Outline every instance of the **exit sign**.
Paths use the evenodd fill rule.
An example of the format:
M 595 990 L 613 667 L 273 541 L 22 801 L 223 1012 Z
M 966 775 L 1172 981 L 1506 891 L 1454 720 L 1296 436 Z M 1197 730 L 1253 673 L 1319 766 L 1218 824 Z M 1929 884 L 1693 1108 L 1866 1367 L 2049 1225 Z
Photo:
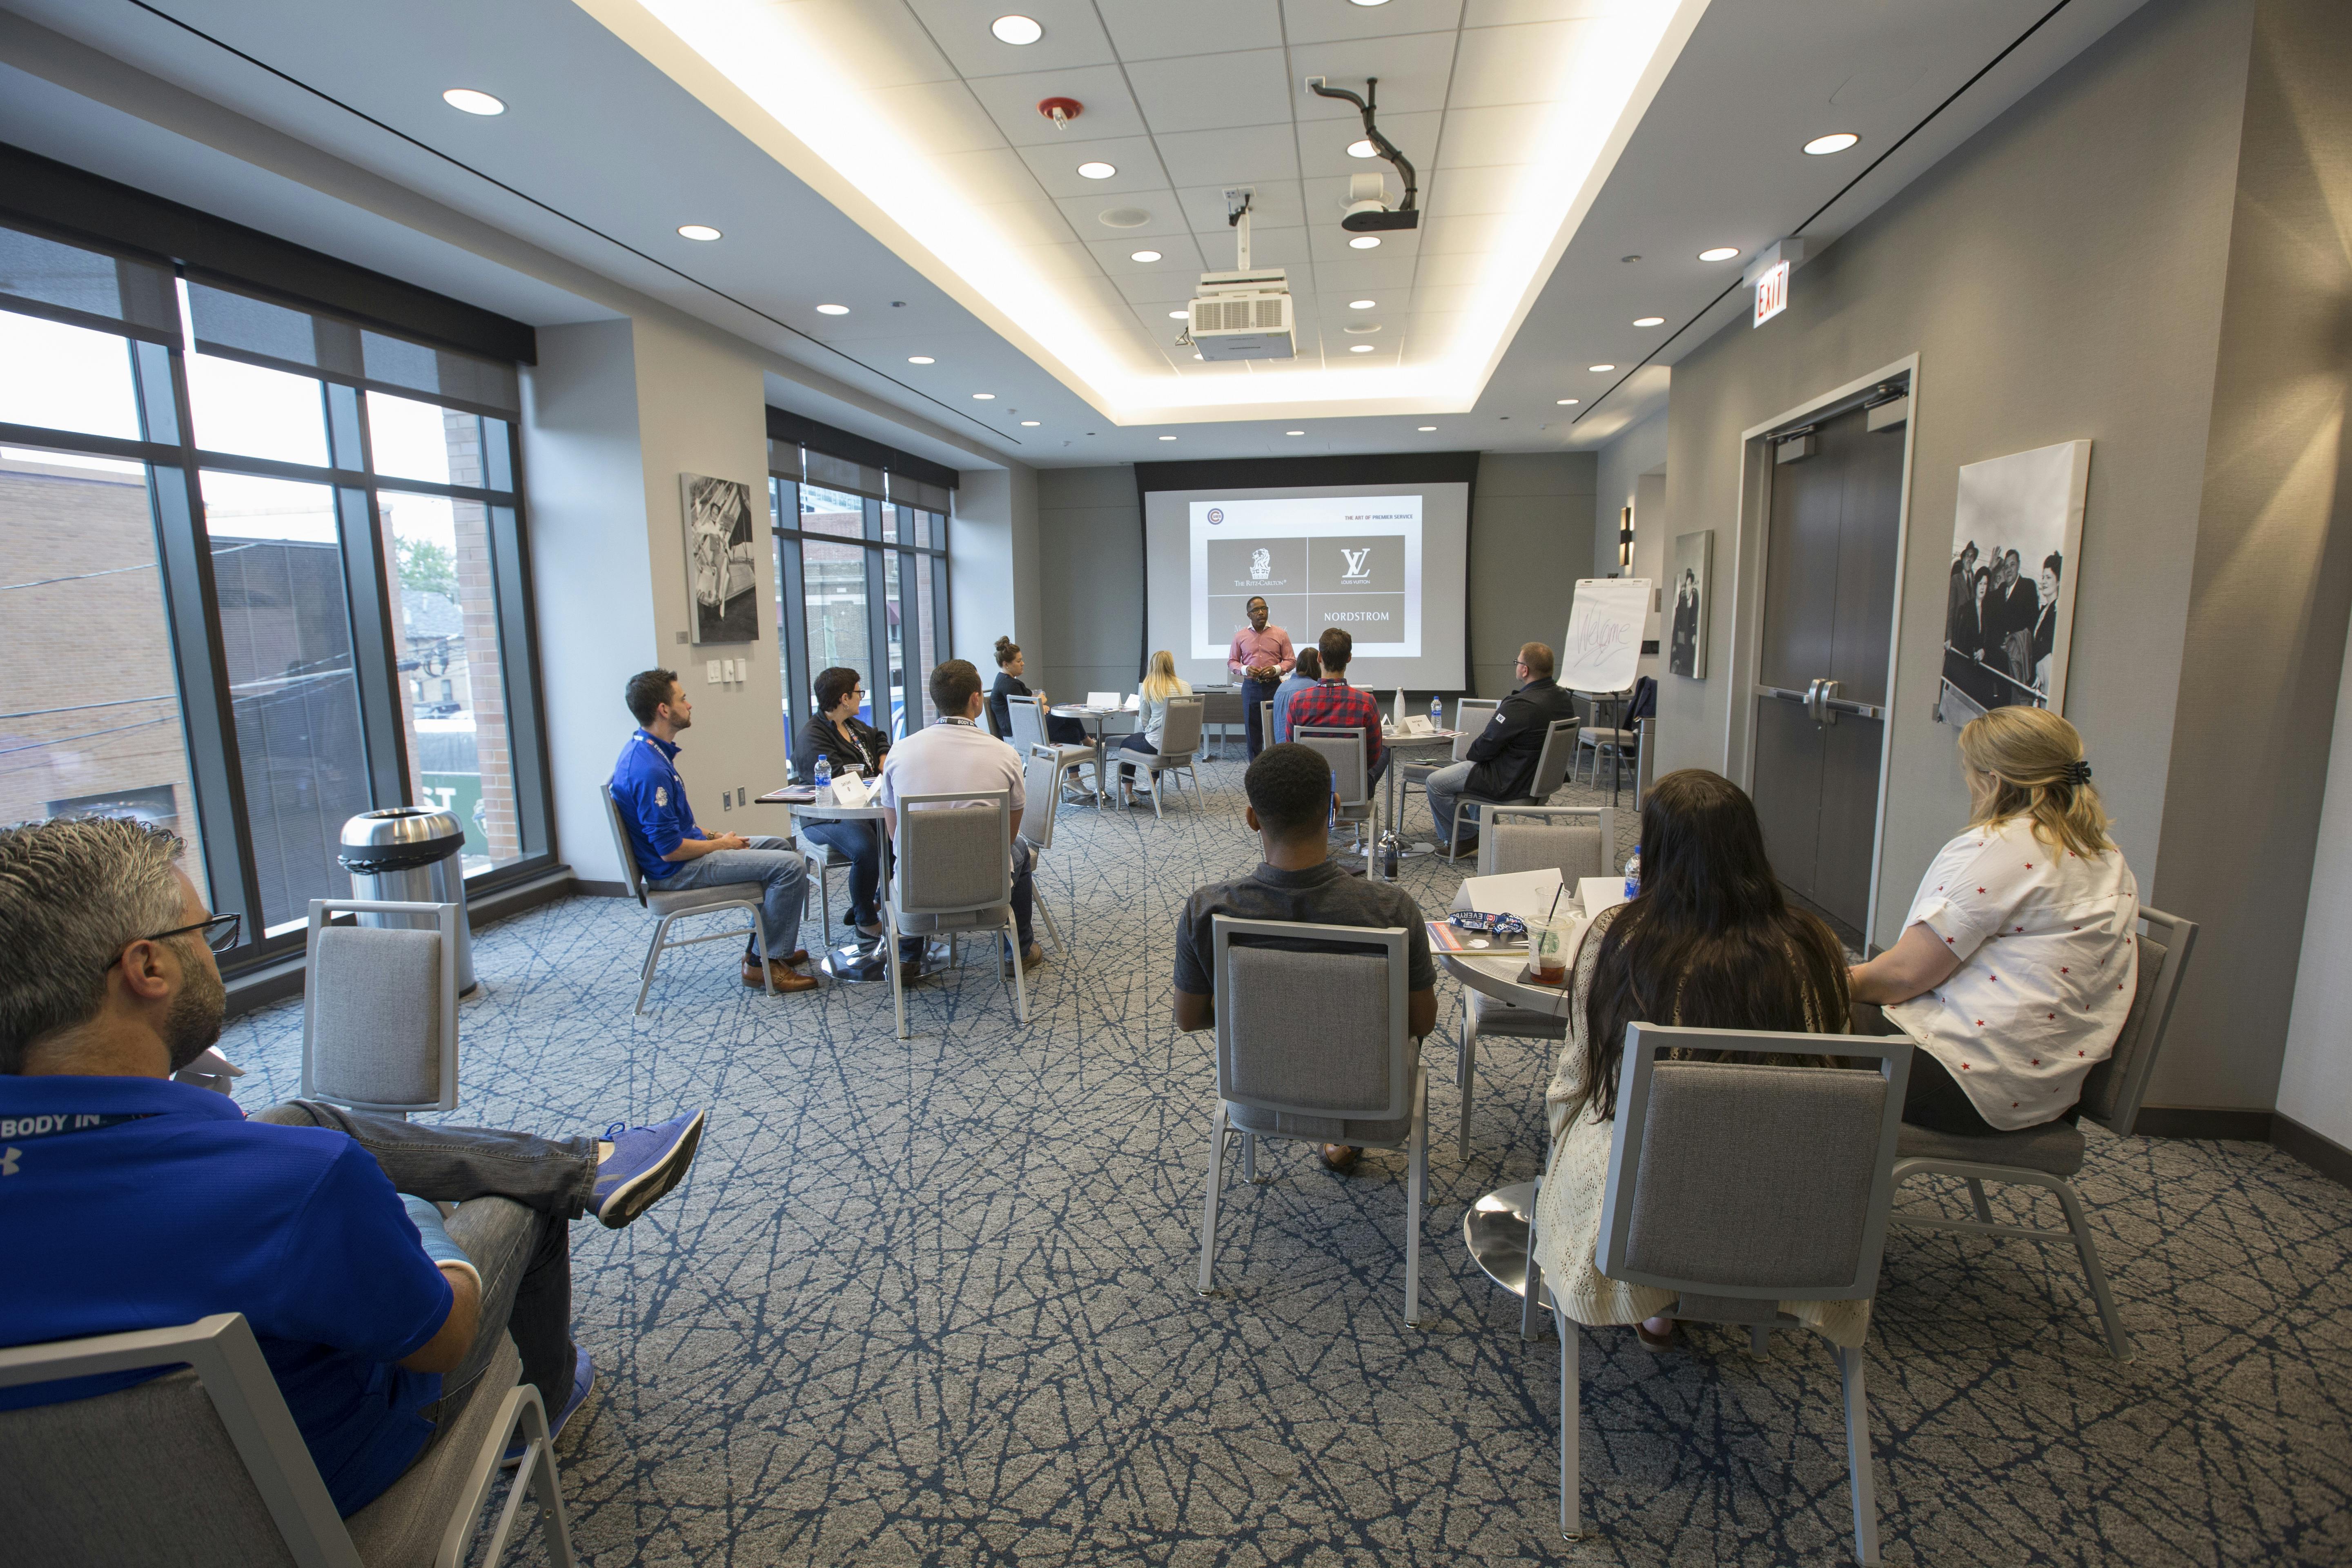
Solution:
M 1753 325 L 1759 327 L 1786 310 L 1789 302 L 1789 284 L 1791 264 L 1785 258 L 1760 273 L 1756 280 Z

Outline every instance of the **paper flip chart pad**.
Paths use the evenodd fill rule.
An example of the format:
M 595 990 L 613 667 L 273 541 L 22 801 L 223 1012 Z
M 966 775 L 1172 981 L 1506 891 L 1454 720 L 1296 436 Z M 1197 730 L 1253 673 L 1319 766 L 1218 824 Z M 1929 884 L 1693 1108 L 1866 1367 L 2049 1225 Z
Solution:
M 1558 685 L 1568 689 L 1590 692 L 1616 692 L 1631 689 L 1636 678 L 1653 584 L 1647 578 L 1580 579 L 1559 658 Z

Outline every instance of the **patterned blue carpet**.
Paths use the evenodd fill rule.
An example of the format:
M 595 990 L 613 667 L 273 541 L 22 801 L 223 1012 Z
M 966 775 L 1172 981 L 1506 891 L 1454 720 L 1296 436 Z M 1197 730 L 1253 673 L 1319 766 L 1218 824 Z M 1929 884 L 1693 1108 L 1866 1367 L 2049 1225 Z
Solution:
M 488 928 L 476 949 L 486 993 L 464 1007 L 462 1122 L 563 1132 L 709 1105 L 712 1121 L 688 1183 L 628 1231 L 574 1227 L 578 1327 L 604 1382 L 562 1445 L 564 1483 L 583 1561 L 597 1564 L 919 1564 L 1769 1563 L 1846 1562 L 1851 1551 L 1838 1375 L 1822 1344 L 1783 1334 L 1762 1361 L 1710 1330 L 1686 1352 L 1654 1358 L 1624 1329 L 1581 1332 L 1586 1506 L 1601 1534 L 1571 1546 L 1555 1529 L 1557 1342 L 1519 1342 L 1515 1308 L 1463 1251 L 1462 1211 L 1479 1193 L 1534 1173 L 1548 1061 L 1516 1041 L 1482 1049 L 1471 1161 L 1434 1138 L 1421 1331 L 1402 1322 L 1402 1156 L 1373 1152 L 1347 1178 L 1324 1172 L 1305 1145 L 1275 1146 L 1272 1185 L 1228 1187 L 1216 1301 L 1192 1294 L 1213 1079 L 1208 1044 L 1168 1022 L 1173 916 L 1193 886 L 1255 865 L 1232 763 L 1212 764 L 1167 817 L 1067 808 L 1040 883 L 1075 951 L 1032 975 L 1033 1021 L 1022 1028 L 992 963 L 923 984 L 909 999 L 913 1040 L 896 1040 L 887 984 L 774 999 L 741 987 L 726 944 L 671 953 L 642 1020 L 630 1015 L 648 923 L 632 902 L 575 899 Z M 2095 1132 L 2084 1190 L 2138 1357 L 2110 1360 L 2069 1252 L 1901 1233 L 1889 1245 L 1867 1371 L 1887 1561 L 1920 1564 L 2352 1563 L 2352 1195 L 2264 1145 L 2117 1140 Z M 235 1021 L 224 1040 L 249 1109 L 295 1092 L 301 1011 L 292 1004 Z M 1455 987 L 1443 978 L 1431 1118 L 1450 1127 Z M 1459 873 L 1419 859 L 1403 879 L 1428 909 L 1444 905 Z

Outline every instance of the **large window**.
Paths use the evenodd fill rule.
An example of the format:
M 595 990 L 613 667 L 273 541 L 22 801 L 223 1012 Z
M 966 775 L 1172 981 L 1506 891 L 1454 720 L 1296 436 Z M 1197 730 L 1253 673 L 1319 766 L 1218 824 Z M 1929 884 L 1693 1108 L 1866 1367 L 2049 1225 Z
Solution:
M 813 683 L 818 671 L 835 666 L 857 669 L 867 695 L 859 716 L 898 736 L 935 719 L 925 679 L 948 649 L 946 516 L 950 492 L 941 487 L 806 450 L 795 443 L 771 441 L 771 500 L 775 527 L 778 642 L 783 667 L 783 722 L 788 750 L 814 710 Z
M 514 367 L 413 342 L 140 259 L 0 227 L 0 821 L 98 813 L 149 820 L 178 832 L 214 908 L 247 915 L 236 966 L 298 946 L 310 899 L 350 892 L 337 853 L 343 821 L 372 807 L 427 804 L 453 810 L 465 830 L 464 868 L 472 879 L 526 874 L 548 857 L 548 816 L 541 756 L 529 677 L 526 578 L 515 484 Z

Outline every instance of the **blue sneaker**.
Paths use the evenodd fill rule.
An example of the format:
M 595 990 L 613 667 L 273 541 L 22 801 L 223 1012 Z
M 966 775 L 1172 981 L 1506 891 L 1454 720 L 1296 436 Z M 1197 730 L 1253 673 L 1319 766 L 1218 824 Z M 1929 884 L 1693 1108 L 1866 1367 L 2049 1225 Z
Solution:
M 604 1139 L 612 1145 L 610 1152 L 599 1163 L 590 1208 L 606 1226 L 617 1229 L 626 1226 L 679 1183 L 694 1158 L 707 1112 L 699 1111 L 653 1126 L 630 1127 L 617 1121 L 607 1128 Z
M 575 1344 L 575 1360 L 572 1387 L 560 1411 L 553 1414 L 550 1423 L 550 1444 L 560 1437 L 569 1421 L 585 1404 L 594 1386 L 595 1373 L 592 1359 L 585 1348 Z M 526 1443 L 519 1438 L 509 1444 L 503 1456 L 502 1466 L 510 1468 L 521 1463 Z

